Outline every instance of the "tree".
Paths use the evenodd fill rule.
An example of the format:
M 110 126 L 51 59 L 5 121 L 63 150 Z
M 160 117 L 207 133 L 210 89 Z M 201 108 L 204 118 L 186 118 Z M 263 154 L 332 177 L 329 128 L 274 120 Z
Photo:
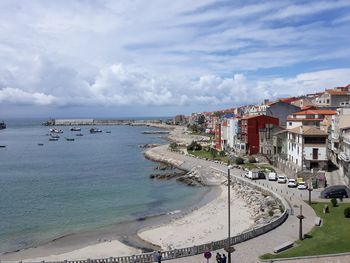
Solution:
M 190 151 L 197 151 L 202 149 L 202 146 L 198 143 L 196 141 L 192 141 L 187 147 L 187 150 Z
M 178 145 L 176 142 L 174 142 L 169 145 L 169 146 L 171 150 L 173 150 L 177 149 Z
M 200 115 L 197 120 L 198 124 L 200 125 L 204 124 L 205 120 L 205 116 L 204 115 Z
M 256 161 L 255 157 L 254 158 L 253 156 L 249 157 L 249 161 L 248 159 L 249 163 L 256 163 Z

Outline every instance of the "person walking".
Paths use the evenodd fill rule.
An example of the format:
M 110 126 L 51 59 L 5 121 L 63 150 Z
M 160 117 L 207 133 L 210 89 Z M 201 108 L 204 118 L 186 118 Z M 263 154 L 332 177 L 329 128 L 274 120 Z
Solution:
M 160 251 L 158 251 L 157 254 L 157 263 L 161 263 L 162 256 Z
M 226 258 L 225 254 L 223 254 L 221 259 L 221 263 L 226 263 Z
M 216 259 L 217 263 L 221 263 L 222 262 L 222 258 L 220 254 L 217 252 L 216 257 Z

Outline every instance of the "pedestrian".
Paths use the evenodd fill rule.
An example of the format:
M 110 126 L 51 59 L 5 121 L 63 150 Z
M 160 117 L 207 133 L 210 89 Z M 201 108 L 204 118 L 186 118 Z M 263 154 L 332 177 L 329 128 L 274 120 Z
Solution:
M 162 256 L 160 251 L 158 251 L 157 254 L 157 262 L 160 263 L 161 263 Z
M 218 252 L 216 255 L 216 259 L 217 263 L 221 263 L 222 262 L 222 258 L 220 254 Z
M 226 257 L 224 253 L 222 256 L 221 263 L 226 263 Z

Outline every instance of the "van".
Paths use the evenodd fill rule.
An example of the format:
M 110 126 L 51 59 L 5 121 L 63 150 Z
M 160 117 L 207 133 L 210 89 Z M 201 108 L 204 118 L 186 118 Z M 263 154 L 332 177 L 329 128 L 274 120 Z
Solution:
M 270 172 L 268 175 L 268 180 L 271 181 L 277 181 L 278 178 L 276 173 L 274 172 Z

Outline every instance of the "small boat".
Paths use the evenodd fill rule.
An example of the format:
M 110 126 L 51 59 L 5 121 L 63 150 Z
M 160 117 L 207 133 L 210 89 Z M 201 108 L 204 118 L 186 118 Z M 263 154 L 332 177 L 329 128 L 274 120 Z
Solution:
M 49 138 L 49 141 L 58 141 L 58 138 Z
M 111 131 L 106 131 L 106 133 L 111 133 Z
M 90 133 L 101 133 L 102 131 L 102 130 L 95 128 L 91 128 L 90 131 Z
M 63 131 L 59 129 L 53 128 L 52 127 L 49 131 L 52 133 L 63 133 Z
M 6 129 L 6 125 L 4 121 L 1 121 L 0 124 L 0 131 L 2 129 Z
M 77 136 L 83 136 L 83 134 L 82 133 L 78 133 L 78 134 L 75 135 Z
M 73 127 L 69 129 L 71 130 L 69 131 L 81 131 L 81 128 L 77 127 Z
M 57 139 L 61 137 L 57 134 L 51 134 L 51 138 L 56 138 Z
M 72 138 L 64 138 L 68 141 L 74 141 L 76 139 Z
M 45 144 L 41 143 L 38 143 L 38 146 L 43 146 Z
M 0 148 L 6 148 L 6 145 L 0 145 Z

